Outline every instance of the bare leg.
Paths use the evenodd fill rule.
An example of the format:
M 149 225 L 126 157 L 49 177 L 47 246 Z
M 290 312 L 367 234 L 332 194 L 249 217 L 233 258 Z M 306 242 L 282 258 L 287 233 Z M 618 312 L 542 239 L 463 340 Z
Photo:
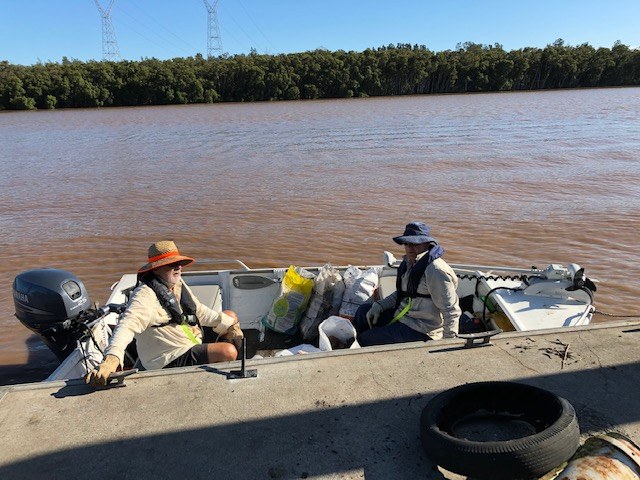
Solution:
M 209 363 L 223 362 L 237 360 L 238 352 L 236 348 L 232 343 L 224 342 L 220 342 L 207 344 L 207 355 Z M 234 318 L 236 322 L 238 321 L 237 314 L 230 310 L 224 310 L 224 313 Z
M 212 343 L 206 344 L 207 348 L 207 352 L 208 362 L 211 363 L 230 361 L 237 360 L 238 352 L 234 345 L 230 343 L 224 342 L 218 342 L 216 343 Z
M 236 313 L 234 311 L 228 310 L 223 310 L 223 314 L 224 313 L 234 318 L 235 321 L 238 322 L 238 318 Z

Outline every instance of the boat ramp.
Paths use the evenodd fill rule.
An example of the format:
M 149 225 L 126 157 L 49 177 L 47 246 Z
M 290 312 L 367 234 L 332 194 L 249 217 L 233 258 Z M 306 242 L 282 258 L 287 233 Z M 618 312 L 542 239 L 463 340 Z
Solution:
M 465 342 L 457 339 L 273 358 L 247 360 L 244 371 L 257 370 L 255 378 L 231 378 L 230 371 L 241 371 L 241 362 L 137 373 L 126 378 L 124 386 L 95 390 L 75 380 L 0 387 L 0 429 L 3 441 L 0 450 L 0 479 L 134 478 L 257 479 L 456 479 L 463 478 L 432 465 L 421 448 L 419 420 L 422 409 L 435 394 L 464 383 L 495 380 L 516 381 L 545 388 L 569 400 L 576 410 L 583 440 L 597 433 L 616 431 L 637 442 L 640 438 L 640 322 L 623 322 L 523 333 L 505 333 L 493 338 L 491 344 L 464 349 Z

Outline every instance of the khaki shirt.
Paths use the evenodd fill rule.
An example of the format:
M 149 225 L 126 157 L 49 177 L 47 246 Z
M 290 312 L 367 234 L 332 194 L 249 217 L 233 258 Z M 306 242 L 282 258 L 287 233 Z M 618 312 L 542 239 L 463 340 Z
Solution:
M 437 258 L 428 265 L 418 285 L 417 290 L 418 294 L 431 295 L 431 298 L 416 297 L 412 300 L 411 309 L 398 321 L 417 331 L 427 334 L 431 339 L 454 338 L 458 332 L 458 325 L 461 314 L 457 292 L 458 279 L 452 268 L 441 258 Z M 395 308 L 397 296 L 397 291 L 379 301 L 384 310 L 395 309 L 395 315 L 399 314 L 410 299 L 405 298 L 397 309 Z M 406 291 L 411 267 L 409 267 L 401 279 L 402 288 Z M 425 252 L 417 256 L 417 261 L 429 252 Z
M 149 370 L 162 368 L 186 352 L 196 344 L 187 335 L 182 326 L 174 323 L 157 328 L 153 325 L 161 325 L 169 323 L 171 318 L 169 314 L 161 305 L 156 294 L 149 286 L 142 284 L 134 290 L 126 310 L 121 316 L 112 336 L 105 354 L 115 355 L 122 364 L 126 347 L 135 337 L 138 354 L 143 367 Z M 223 334 L 233 325 L 235 319 L 222 312 L 215 311 L 200 303 L 190 290 L 196 305 L 196 315 L 201 325 L 212 327 L 216 333 Z M 182 280 L 174 288 L 174 292 L 179 303 L 183 288 L 189 288 Z M 187 326 L 198 341 L 202 342 L 202 330 L 197 326 Z

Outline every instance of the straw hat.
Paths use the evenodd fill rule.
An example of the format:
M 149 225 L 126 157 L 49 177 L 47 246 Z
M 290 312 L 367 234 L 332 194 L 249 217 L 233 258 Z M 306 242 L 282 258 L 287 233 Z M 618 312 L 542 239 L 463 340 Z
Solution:
M 184 266 L 192 263 L 195 261 L 193 258 L 181 255 L 180 254 L 176 245 L 173 241 L 168 241 L 167 240 L 157 242 L 151 245 L 148 250 L 148 263 L 141 267 L 138 271 L 138 273 L 144 273 L 159 267 L 171 264 L 179 263 Z

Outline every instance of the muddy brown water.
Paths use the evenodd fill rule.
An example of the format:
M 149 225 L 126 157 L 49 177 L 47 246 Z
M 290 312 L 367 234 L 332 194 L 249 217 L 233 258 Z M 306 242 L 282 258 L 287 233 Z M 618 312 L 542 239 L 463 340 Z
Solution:
M 54 356 L 13 316 L 12 279 L 26 269 L 52 267 L 70 270 L 84 282 L 93 301 L 105 302 L 109 287 L 122 273 L 133 272 L 145 262 L 148 244 L 166 237 L 175 240 L 183 253 L 198 259 L 193 268 L 221 267 L 214 259 L 239 258 L 252 267 L 331 264 L 337 265 L 381 263 L 383 249 L 402 254 L 391 240 L 409 220 L 428 221 L 451 263 L 546 267 L 550 263 L 578 263 L 598 282 L 597 310 L 613 315 L 638 315 L 640 203 L 640 88 L 627 88 L 467 95 L 421 96 L 365 99 L 0 113 L 0 384 L 42 378 L 57 365 Z M 608 321 L 616 317 L 597 315 L 595 321 Z

